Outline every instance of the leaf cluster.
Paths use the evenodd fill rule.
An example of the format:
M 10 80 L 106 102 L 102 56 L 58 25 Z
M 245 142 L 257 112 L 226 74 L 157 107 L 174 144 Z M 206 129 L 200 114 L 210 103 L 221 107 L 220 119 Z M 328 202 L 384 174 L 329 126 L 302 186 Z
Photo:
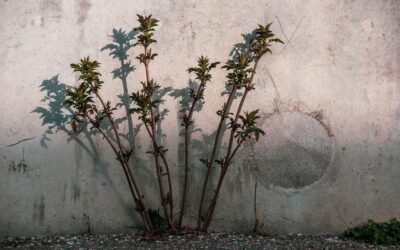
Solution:
M 156 105 L 160 103 L 160 100 L 155 100 L 152 98 L 156 89 L 160 88 L 160 87 L 154 80 L 150 80 L 148 84 L 144 82 L 141 82 L 142 86 L 141 90 L 132 93 L 130 97 L 133 102 L 136 106 L 135 108 L 130 109 L 131 113 L 135 113 L 139 114 L 139 119 L 148 124 L 151 123 L 150 117 L 152 108 L 156 108 L 158 106 Z
M 72 107 L 76 110 L 76 115 L 84 117 L 87 113 L 92 114 L 96 108 L 94 104 L 92 96 L 91 97 L 89 93 L 89 89 L 86 85 L 82 84 L 81 83 L 78 87 L 74 87 L 67 89 L 66 94 L 67 98 L 65 102 L 65 103 L 68 107 Z
M 228 71 L 227 78 L 227 85 L 230 86 L 236 86 L 237 89 L 240 89 L 244 87 L 248 89 L 250 81 L 250 76 L 253 71 L 254 70 L 250 67 L 251 59 L 246 53 L 238 52 L 237 53 L 233 59 L 228 60 L 224 66 L 222 68 L 226 69 Z
M 93 115 L 91 122 L 94 127 L 99 127 L 102 120 L 108 115 L 112 115 L 116 108 L 111 106 L 111 101 L 104 102 L 104 108 L 99 111 L 93 100 L 93 94 L 97 92 L 101 87 L 103 82 L 100 79 L 101 74 L 97 70 L 100 64 L 94 60 L 92 61 L 89 57 L 85 57 L 77 64 L 70 64 L 74 72 L 78 72 L 80 82 L 78 86 L 67 89 L 66 94 L 67 97 L 65 103 L 68 107 L 72 107 L 74 111 L 73 118 L 71 122 L 71 126 L 74 132 L 77 132 L 77 122 L 83 122 L 88 117 Z
M 283 45 L 283 41 L 276 37 L 272 32 L 270 29 L 271 23 L 268 24 L 264 26 L 262 25 L 258 25 L 258 27 L 255 31 L 255 36 L 251 39 L 250 43 L 251 47 L 251 51 L 254 53 L 256 58 L 258 59 L 262 57 L 266 52 L 272 53 L 272 52 L 269 47 L 270 47 L 272 43 L 282 43 Z
M 346 230 L 343 234 L 343 236 L 353 238 L 357 240 L 363 241 L 377 245 L 400 245 L 400 222 L 394 218 L 384 223 L 377 223 L 372 220 L 368 220 L 368 222 L 362 225 L 357 226 Z
M 194 73 L 196 76 L 195 80 L 196 79 L 200 82 L 199 89 L 198 93 L 193 89 L 192 88 L 189 92 L 190 96 L 195 100 L 203 99 L 204 88 L 205 88 L 206 83 L 210 81 L 212 76 L 211 77 L 210 71 L 214 68 L 219 64 L 219 62 L 215 62 L 211 63 L 208 57 L 200 56 L 197 60 L 198 66 L 196 67 L 191 67 L 186 70 L 190 73 Z
M 257 114 L 259 110 L 253 110 L 255 111 L 248 112 L 244 112 L 244 116 L 242 115 L 239 116 L 240 122 L 239 122 L 233 126 L 237 126 L 236 129 L 235 138 L 236 138 L 239 145 L 247 139 L 253 136 L 254 136 L 255 140 L 258 141 L 260 137 L 260 135 L 265 135 L 265 133 L 261 128 L 257 127 L 256 122 L 260 117 Z
M 157 233 L 162 233 L 166 231 L 168 225 L 167 221 L 164 217 L 160 215 L 159 211 L 157 210 L 148 209 L 148 213 L 152 224 Z
M 77 131 L 77 122 L 83 122 L 86 117 L 95 113 L 98 113 L 96 106 L 93 101 L 93 97 L 90 95 L 88 85 L 80 84 L 78 87 L 74 87 L 67 89 L 66 94 L 67 98 L 65 102 L 65 105 L 73 108 L 74 112 L 71 123 L 72 130 L 76 133 Z M 99 126 L 101 118 L 100 116 L 95 116 L 98 117 L 96 124 L 92 124 L 96 127 Z
M 197 81 L 198 80 L 199 80 L 201 85 L 205 85 L 207 83 L 206 82 L 210 81 L 212 76 L 211 77 L 210 71 L 217 66 L 220 62 L 216 62 L 210 63 L 209 57 L 201 56 L 197 59 L 198 66 L 196 67 L 191 67 L 186 70 L 190 73 L 195 73 Z
M 141 63 L 147 64 L 157 56 L 157 54 L 150 51 L 152 50 L 147 48 L 152 44 L 157 42 L 154 38 L 153 39 L 155 27 L 159 26 L 158 25 L 158 20 L 154 18 L 152 18 L 152 15 L 147 16 L 137 15 L 139 24 L 140 25 L 133 30 L 140 33 L 137 37 L 137 42 L 133 45 L 135 46 L 140 45 L 144 47 L 145 51 L 145 52 L 140 54 L 136 57 L 139 61 Z
M 72 64 L 70 65 L 73 70 L 73 72 L 77 72 L 80 74 L 78 80 L 82 81 L 81 82 L 81 85 L 88 85 L 84 87 L 88 87 L 89 94 L 96 92 L 100 88 L 103 83 L 100 79 L 101 74 L 96 70 L 100 67 L 100 63 L 94 60 L 92 61 L 89 56 L 87 57 L 82 58 L 78 64 Z

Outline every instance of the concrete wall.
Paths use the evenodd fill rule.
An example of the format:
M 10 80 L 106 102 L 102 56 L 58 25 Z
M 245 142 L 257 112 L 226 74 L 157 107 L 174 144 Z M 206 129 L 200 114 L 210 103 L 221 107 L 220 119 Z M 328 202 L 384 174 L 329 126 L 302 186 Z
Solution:
M 249 231 L 254 224 L 253 203 L 254 184 L 258 182 L 257 205 L 259 216 L 264 222 L 264 230 L 273 233 L 291 232 L 312 233 L 337 232 L 371 218 L 380 221 L 400 216 L 400 86 L 400 1 L 366 0 L 265 1 L 261 0 L 185 1 L 60 0 L 14 1 L 1 0 L 0 5 L 0 132 L 0 236 L 32 235 L 85 232 L 84 214 L 89 215 L 93 230 L 98 232 L 127 231 L 138 222 L 122 171 L 112 152 L 98 134 L 82 133 L 77 138 L 69 133 L 68 111 L 62 108 L 64 87 L 76 84 L 76 77 L 68 65 L 87 55 L 101 62 L 105 84 L 102 93 L 115 104 L 121 101 L 117 95 L 124 93 L 124 84 L 130 92 L 139 88 L 139 83 L 144 77 L 144 71 L 134 58 L 140 51 L 135 47 L 126 52 L 136 67 L 127 77 L 113 77 L 112 71 L 120 67 L 122 62 L 109 55 L 110 50 L 100 50 L 112 41 L 113 29 L 129 32 L 137 24 L 135 13 L 152 14 L 161 21 L 155 36 L 159 43 L 153 48 L 159 55 L 151 69 L 152 76 L 165 87 L 162 110 L 168 111 L 160 126 L 164 132 L 162 140 L 169 149 L 168 158 L 177 181 L 174 187 L 177 204 L 182 186 L 182 139 L 177 139 L 180 129 L 179 112 L 182 96 L 190 78 L 185 70 L 195 64 L 195 58 L 203 53 L 213 60 L 225 62 L 234 44 L 242 42 L 241 34 L 251 32 L 258 23 L 273 22 L 272 29 L 287 44 L 273 46 L 273 53 L 262 60 L 256 79 L 257 87 L 244 106 L 246 110 L 260 108 L 262 115 L 260 124 L 267 134 L 258 144 L 249 143 L 241 149 L 226 179 L 211 229 Z M 201 117 L 195 113 L 195 124 L 199 130 L 192 135 L 195 140 L 190 195 L 193 205 L 189 210 L 194 214 L 205 169 L 196 158 L 208 155 L 218 119 L 215 111 L 227 98 L 220 93 L 224 90 L 225 71 L 218 69 L 207 89 Z M 131 126 L 124 120 L 119 128 L 135 140 L 130 143 L 135 147 L 134 164 L 145 193 L 145 198 L 152 208 L 157 208 L 158 200 L 151 157 L 145 153 L 151 145 L 143 129 L 135 130 L 139 120 L 134 117 Z M 123 117 L 124 108 L 117 116 Z

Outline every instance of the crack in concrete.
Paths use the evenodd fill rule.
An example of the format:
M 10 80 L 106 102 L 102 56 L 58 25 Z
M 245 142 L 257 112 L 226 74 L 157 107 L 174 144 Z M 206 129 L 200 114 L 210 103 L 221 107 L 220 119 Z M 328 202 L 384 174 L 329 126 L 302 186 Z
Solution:
M 35 138 L 35 135 L 34 137 L 26 138 L 21 140 L 17 142 L 6 146 L 7 147 L 12 147 L 21 143 L 27 141 L 31 140 Z
M 283 104 L 283 103 L 281 99 L 280 94 L 277 87 L 276 83 L 272 75 L 268 69 L 267 67 L 266 70 L 266 71 L 271 80 L 272 83 L 275 91 L 275 96 L 274 103 L 276 107 L 277 110 L 280 111 Z
M 289 39 L 287 37 L 283 30 L 282 25 L 281 27 L 281 23 L 278 17 L 276 16 L 275 16 L 277 19 L 281 29 L 287 41 L 287 42 L 284 46 L 284 48 L 278 53 L 281 53 L 286 49 L 288 44 L 289 44 L 294 48 L 292 44 L 291 43 L 292 38 L 293 38 L 301 24 L 304 18 L 304 15 L 301 19 L 297 25 L 294 31 Z
M 283 34 L 286 39 L 287 43 L 289 40 L 289 39 L 284 31 L 280 20 L 278 16 L 276 15 L 273 16 L 277 19 L 277 20 L 279 24 L 281 30 Z M 293 45 L 291 44 L 290 44 L 291 46 Z

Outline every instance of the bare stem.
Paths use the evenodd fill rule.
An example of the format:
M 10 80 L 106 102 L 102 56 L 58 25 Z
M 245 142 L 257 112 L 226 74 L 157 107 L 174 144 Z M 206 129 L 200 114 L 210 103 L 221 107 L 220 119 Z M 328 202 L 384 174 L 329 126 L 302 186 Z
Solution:
M 97 97 L 100 101 L 107 116 L 109 120 L 115 135 L 118 145 L 121 155 L 123 152 L 123 147 L 117 130 L 113 119 L 110 113 L 106 111 L 106 106 L 104 101 L 100 95 L 96 90 L 95 92 L 94 92 Z
M 216 188 L 214 196 L 210 203 L 208 211 L 206 215 L 206 219 L 205 221 L 202 229 L 206 232 L 208 228 L 212 218 L 217 200 L 218 199 L 218 195 L 222 185 L 223 180 L 225 176 L 227 169 L 227 167 L 223 166 L 221 166 L 221 172 L 218 181 L 217 188 Z
M 146 221 L 146 226 L 150 231 L 152 228 L 152 224 L 151 224 L 149 216 L 145 207 L 142 197 L 143 197 L 140 191 L 136 181 L 132 172 L 131 171 L 129 164 L 127 160 L 124 156 L 123 153 L 124 153 L 124 149 L 120 139 L 120 137 L 117 130 L 113 119 L 110 113 L 109 112 L 105 112 L 109 120 L 115 135 L 119 149 L 118 153 L 116 152 L 117 155 L 121 163 L 124 167 L 125 174 L 127 175 L 132 183 L 136 192 L 137 196 L 137 200 L 139 204 L 137 204 L 138 209 L 143 213 L 143 220 Z M 94 93 L 100 101 L 102 105 L 104 110 L 106 110 L 106 105 L 103 99 L 100 94 L 96 91 Z M 103 132 L 101 133 L 105 136 Z
M 169 166 L 164 154 L 161 152 L 160 151 L 160 156 L 163 162 L 167 172 L 167 176 L 169 183 L 168 181 L 169 186 L 169 190 L 172 190 L 172 186 L 171 185 L 172 181 L 171 180 Z M 152 134 L 152 133 L 147 123 L 144 123 L 146 129 L 149 135 L 152 140 L 152 142 L 156 144 L 157 148 L 159 148 L 159 146 Z M 170 205 L 170 215 L 172 221 L 173 219 L 172 215 L 173 213 L 173 205 Z M 172 193 L 170 193 L 171 197 L 171 198 L 170 202 L 172 203 L 173 202 L 172 197 Z
M 148 133 L 151 135 L 153 148 L 153 153 L 155 161 L 157 178 L 159 186 L 160 197 L 164 212 L 166 218 L 171 229 L 175 231 L 175 227 L 173 221 L 172 213 L 169 214 L 167 206 L 166 198 L 163 187 L 162 182 L 162 175 L 160 163 L 159 158 L 160 154 L 158 144 L 157 146 L 156 129 L 156 119 L 153 108 L 151 106 L 150 111 L 151 124 L 150 125 L 151 129 L 151 133 Z M 146 77 L 146 82 L 148 87 L 150 87 L 150 82 L 149 63 L 146 59 L 144 62 Z M 144 47 L 144 55 L 147 55 L 148 53 L 147 47 Z M 172 201 L 172 191 L 171 184 L 169 184 L 171 198 Z M 173 211 L 172 202 L 170 202 L 170 211 Z M 168 179 L 169 183 L 171 181 L 170 176 Z M 169 171 L 167 171 L 167 175 L 169 175 Z
M 84 216 L 87 229 L 87 234 L 90 235 L 91 235 L 91 234 L 90 219 L 88 215 L 87 216 L 85 212 L 84 215 Z
M 224 106 L 223 113 L 220 120 L 217 131 L 210 160 L 207 166 L 207 170 L 202 189 L 198 214 L 198 218 L 197 229 L 200 229 L 202 225 L 201 226 L 203 215 L 202 217 L 202 212 L 204 204 L 205 195 L 207 191 L 208 182 L 210 177 L 215 159 L 218 146 L 221 139 L 221 132 L 225 121 L 228 115 L 235 95 L 237 90 L 237 86 L 233 86 L 232 90 L 229 95 L 226 105 Z
M 261 223 L 260 225 L 260 220 L 258 219 L 257 212 L 257 182 L 255 183 L 254 194 L 254 201 L 253 199 L 254 205 L 254 214 L 255 218 L 253 231 L 254 233 L 258 233 L 259 230 L 262 225 Z
M 169 201 L 170 207 L 169 205 L 170 211 L 170 218 L 172 222 L 173 220 L 173 201 L 172 184 L 171 174 L 170 171 L 169 166 L 165 157 L 165 154 L 163 153 L 161 153 L 160 156 L 164 164 L 166 170 L 168 182 L 168 185 L 170 197 Z
M 183 192 L 182 196 L 181 211 L 179 219 L 179 227 L 182 227 L 182 223 L 185 212 L 187 205 L 187 194 L 188 190 L 189 172 L 190 171 L 189 167 L 190 157 L 189 153 L 190 139 L 190 135 L 189 131 L 192 124 L 192 118 L 196 104 L 199 99 L 198 97 L 203 89 L 204 89 L 203 84 L 204 83 L 201 83 L 196 94 L 196 96 L 193 100 L 191 107 L 187 116 L 185 117 L 184 122 L 185 131 L 184 134 L 184 160 L 185 164 L 184 183 Z
M 206 214 L 206 219 L 202 230 L 207 231 L 212 219 L 215 209 L 221 187 L 228 168 L 230 165 L 234 156 L 241 145 L 241 143 L 237 144 L 237 145 L 232 153 L 231 157 L 226 161 L 224 165 L 221 166 L 221 170 L 217 186 L 217 188 L 215 191 L 214 196 L 212 199 Z
M 259 60 L 260 59 L 256 59 L 254 64 L 253 69 L 249 82 L 245 88 L 245 90 L 241 98 L 238 108 L 236 112 L 235 117 L 231 125 L 231 130 L 228 147 L 227 153 L 225 157 L 225 164 L 221 168 L 220 176 L 218 182 L 217 189 L 216 189 L 208 210 L 205 223 L 204 222 L 203 230 L 207 230 L 209 226 L 213 216 L 218 198 L 222 182 L 223 182 L 226 172 L 230 165 L 234 156 L 239 148 L 241 143 L 237 145 L 237 146 L 231 154 L 231 152 L 233 145 L 235 133 L 237 126 L 236 126 L 245 101 L 249 91 L 252 90 L 254 77 L 255 75 Z
M 88 114 L 85 115 L 89 120 L 92 125 L 94 125 L 97 130 L 101 133 L 108 143 L 113 150 L 121 164 L 128 182 L 129 187 L 136 206 L 138 211 L 141 215 L 147 231 L 150 232 L 152 231 L 152 225 L 149 218 L 147 211 L 144 204 L 143 199 L 135 180 L 133 175 L 130 170 L 129 166 L 123 156 L 103 130 L 99 127 L 96 121 Z

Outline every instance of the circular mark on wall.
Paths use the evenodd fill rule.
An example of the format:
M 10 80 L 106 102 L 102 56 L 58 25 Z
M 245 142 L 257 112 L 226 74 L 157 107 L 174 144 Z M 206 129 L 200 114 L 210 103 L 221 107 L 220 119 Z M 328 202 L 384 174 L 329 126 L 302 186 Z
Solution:
M 323 124 L 310 115 L 299 112 L 285 112 L 281 113 L 276 113 L 267 118 L 261 128 L 265 131 L 265 136 L 260 139 L 254 146 L 252 151 L 250 157 L 244 160 L 244 165 L 248 167 L 259 183 L 268 183 L 285 188 L 299 188 L 307 186 L 315 182 L 323 175 L 330 163 L 332 148 L 330 137 Z

